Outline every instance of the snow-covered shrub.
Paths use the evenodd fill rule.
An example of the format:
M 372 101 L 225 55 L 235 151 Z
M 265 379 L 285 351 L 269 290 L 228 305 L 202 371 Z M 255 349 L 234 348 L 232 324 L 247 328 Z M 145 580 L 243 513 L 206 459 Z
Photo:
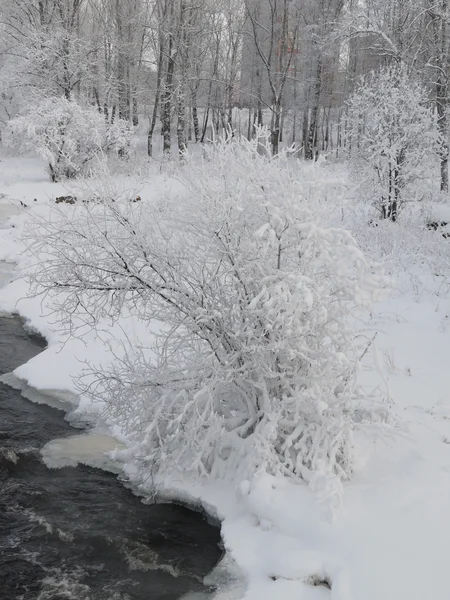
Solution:
M 105 135 L 105 148 L 109 150 L 113 149 L 117 154 L 123 158 L 128 158 L 131 151 L 135 146 L 137 142 L 134 131 L 133 125 L 127 120 L 116 118 L 113 123 L 109 124 L 106 128 Z
M 9 143 L 23 150 L 30 150 L 38 154 L 47 162 L 52 181 L 57 181 L 63 178 L 71 178 L 88 173 L 100 163 L 105 161 L 107 152 L 112 148 L 126 154 L 133 140 L 133 130 L 127 122 L 118 119 L 113 125 L 107 124 L 103 116 L 93 107 L 86 107 L 65 98 L 50 97 L 45 99 L 24 114 L 9 122 Z
M 181 175 L 186 191 L 183 197 L 173 194 L 153 204 L 105 201 L 102 205 L 78 207 L 69 218 L 61 215 L 53 222 L 42 222 L 42 235 L 30 249 L 41 258 L 34 289 L 65 294 L 59 309 L 68 320 L 84 307 L 89 316 L 118 319 L 125 307 L 139 316 L 146 327 L 159 322 L 152 349 L 129 347 L 112 370 L 98 372 L 83 392 L 105 402 L 107 416 L 125 429 L 145 467 L 158 470 L 178 468 L 216 477 L 247 477 L 259 469 L 310 480 L 319 472 L 347 479 L 352 473 L 354 457 L 353 430 L 372 419 L 371 406 L 355 385 L 355 373 L 362 350 L 355 341 L 354 316 L 371 302 L 381 278 L 368 264 L 347 231 L 321 227 L 321 205 L 304 201 L 296 162 L 283 153 L 271 158 L 269 142 L 264 156 L 257 153 L 259 141 L 224 142 L 208 147 L 204 161 L 187 158 Z
M 383 265 L 383 270 L 391 281 L 391 295 L 406 295 L 417 298 L 448 298 L 450 293 L 449 284 L 450 280 L 449 239 L 443 237 L 447 230 L 445 226 L 441 226 L 436 230 L 427 227 L 430 222 L 445 223 L 449 207 L 443 204 L 420 202 L 408 202 L 402 209 L 401 217 L 395 224 L 389 220 L 374 220 L 369 224 L 361 205 L 354 204 L 355 211 L 346 211 L 345 225 L 352 233 L 359 246 L 369 258 Z
M 415 182 L 423 177 L 430 167 L 430 158 L 439 148 L 439 138 L 436 121 L 426 89 L 404 67 L 392 66 L 386 69 L 369 74 L 350 99 L 348 105 L 349 111 L 348 118 L 351 128 L 351 155 L 352 163 L 359 180 L 364 179 L 363 193 L 372 200 L 379 209 L 381 216 L 395 221 L 401 204 L 405 199 L 405 190 Z

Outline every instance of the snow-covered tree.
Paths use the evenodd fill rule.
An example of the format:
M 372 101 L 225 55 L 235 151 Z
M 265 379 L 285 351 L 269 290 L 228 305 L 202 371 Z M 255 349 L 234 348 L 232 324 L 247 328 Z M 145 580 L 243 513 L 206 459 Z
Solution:
M 355 341 L 354 315 L 369 304 L 381 278 L 366 261 L 347 231 L 320 226 L 320 207 L 302 198 L 302 187 L 295 160 L 282 153 L 278 158 L 271 156 L 268 135 L 264 157 L 257 153 L 260 140 L 238 143 L 230 140 L 208 148 L 203 162 L 187 159 L 183 178 L 186 194 L 162 198 L 161 202 L 133 204 L 119 197 L 94 205 L 82 204 L 68 217 L 62 212 L 56 220 L 42 222 L 40 237 L 31 232 L 31 252 L 40 259 L 33 290 L 54 294 L 58 313 L 69 320 L 84 307 L 94 322 L 104 317 L 115 319 L 125 308 L 140 316 L 145 327 L 160 323 L 152 349 L 129 347 L 112 370 L 99 370 L 83 392 L 106 402 L 108 417 L 126 429 L 145 468 L 161 470 L 175 467 L 217 477 L 249 476 L 259 469 L 309 480 L 318 472 L 343 479 L 351 476 L 354 460 L 353 430 L 372 418 L 371 407 L 355 384 L 355 374 L 362 351 Z
M 365 175 L 365 191 L 380 210 L 382 217 L 395 221 L 403 198 L 402 194 L 406 187 L 421 177 L 429 166 L 429 160 L 439 148 L 439 136 L 434 115 L 426 89 L 404 68 L 395 65 L 380 71 L 370 74 L 355 92 L 349 101 L 349 112 L 348 117 L 352 131 L 351 157 L 359 178 Z
M 51 97 L 28 110 L 25 114 L 14 119 L 8 124 L 10 144 L 22 150 L 30 150 L 35 152 L 47 162 L 51 178 L 54 182 L 64 178 L 70 178 L 87 173 L 106 157 L 106 152 L 114 148 L 123 154 L 127 153 L 133 142 L 133 129 L 128 122 L 118 119 L 111 125 L 107 124 L 103 116 L 92 107 L 83 107 L 76 102 L 62 98 Z
M 37 99 L 39 101 L 46 97 L 63 95 L 69 100 L 81 87 L 81 82 L 86 74 L 92 67 L 91 55 L 96 43 L 85 37 L 83 31 L 87 3 L 82 0 L 30 0 L 26 2 L 19 0 L 5 0 L 0 7 L 0 16 L 3 28 L 2 34 L 8 70 L 10 70 L 10 62 L 15 68 L 15 76 L 14 89 L 19 88 L 23 97 L 30 102 Z M 4 76 L 3 69 L 0 68 L 0 83 Z

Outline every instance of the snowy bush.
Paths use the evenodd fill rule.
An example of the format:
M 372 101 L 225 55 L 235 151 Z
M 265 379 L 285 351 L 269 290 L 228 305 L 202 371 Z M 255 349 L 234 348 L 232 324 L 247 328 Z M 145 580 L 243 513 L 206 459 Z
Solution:
M 57 181 L 63 178 L 71 178 L 88 173 L 98 164 L 104 162 L 106 153 L 113 148 L 125 155 L 133 142 L 133 129 L 126 121 L 118 120 L 112 125 L 106 123 L 104 117 L 94 107 L 83 107 L 76 102 L 61 98 L 52 97 L 44 100 L 25 114 L 14 119 L 9 124 L 9 143 L 23 150 L 30 150 L 35 152 L 47 162 L 52 181 Z
M 110 150 L 114 150 L 121 158 L 128 158 L 132 149 L 136 146 L 137 140 L 134 133 L 134 127 L 129 121 L 119 118 L 115 118 L 114 122 L 110 124 L 106 127 L 104 145 L 105 149 Z
M 352 129 L 351 159 L 359 180 L 365 177 L 364 193 L 368 195 L 379 209 L 381 216 L 395 221 L 407 187 L 423 177 L 430 167 L 430 155 L 438 150 L 439 140 L 435 118 L 425 88 L 402 67 L 394 66 L 381 71 L 371 73 L 354 93 L 349 102 L 349 112 L 348 119 Z
M 147 328 L 158 322 L 152 348 L 129 348 L 112 369 L 91 374 L 84 392 L 106 403 L 108 417 L 125 429 L 146 469 L 189 469 L 215 477 L 247 477 L 259 469 L 310 480 L 319 472 L 345 479 L 351 475 L 354 461 L 353 430 L 380 415 L 356 388 L 355 375 L 362 350 L 355 341 L 354 316 L 370 303 L 382 280 L 366 261 L 346 230 L 320 227 L 321 206 L 304 200 L 296 162 L 284 154 L 271 158 L 268 141 L 265 157 L 257 153 L 257 141 L 223 142 L 208 148 L 203 162 L 187 158 L 182 177 L 186 191 L 184 197 L 173 195 L 153 204 L 104 201 L 101 205 L 78 206 L 69 218 L 61 214 L 55 221 L 42 223 L 43 235 L 30 248 L 41 260 L 35 279 L 35 291 L 65 295 L 57 310 L 69 321 L 83 309 L 96 320 L 119 318 L 125 308 L 138 316 Z

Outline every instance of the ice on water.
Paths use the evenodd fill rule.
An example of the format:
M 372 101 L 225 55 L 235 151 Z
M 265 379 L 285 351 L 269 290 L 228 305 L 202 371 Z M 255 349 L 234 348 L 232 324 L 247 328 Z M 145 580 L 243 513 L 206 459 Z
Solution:
M 42 448 L 41 453 L 44 463 L 50 468 L 60 468 L 82 464 L 116 473 L 121 472 L 120 464 L 108 454 L 115 450 L 125 449 L 124 445 L 112 437 L 100 434 L 90 433 L 55 439 L 49 442 Z

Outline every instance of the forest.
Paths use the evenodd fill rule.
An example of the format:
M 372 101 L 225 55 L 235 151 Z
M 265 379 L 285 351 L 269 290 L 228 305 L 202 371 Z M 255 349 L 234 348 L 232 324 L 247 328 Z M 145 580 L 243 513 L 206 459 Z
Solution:
M 1 8 L 0 84 L 0 120 L 3 134 L 20 117 L 18 128 L 23 134 L 27 119 L 35 123 L 53 110 L 78 111 L 70 120 L 80 119 L 91 129 L 95 110 L 104 120 L 103 127 L 98 118 L 94 128 L 103 130 L 103 148 L 119 141 L 129 144 L 133 132 L 137 127 L 141 135 L 141 150 L 150 156 L 183 153 L 189 143 L 202 144 L 225 134 L 251 139 L 260 125 L 269 126 L 274 154 L 281 144 L 294 147 L 297 155 L 313 161 L 321 154 L 340 159 L 359 153 L 360 146 L 391 143 L 388 179 L 392 197 L 385 200 L 394 203 L 404 179 L 400 173 L 407 159 L 409 141 L 373 140 L 372 119 L 381 119 L 385 129 L 400 119 L 402 132 L 414 123 L 414 130 L 408 132 L 425 152 L 437 152 L 440 165 L 439 184 L 442 191 L 448 191 L 448 81 L 449 73 L 448 8 L 446 0 L 212 0 L 38 0 L 3 0 Z M 388 79 L 368 81 L 379 70 L 392 71 Z M 402 108 L 396 102 L 398 71 L 400 75 Z M 51 105 L 59 98 L 60 106 Z

